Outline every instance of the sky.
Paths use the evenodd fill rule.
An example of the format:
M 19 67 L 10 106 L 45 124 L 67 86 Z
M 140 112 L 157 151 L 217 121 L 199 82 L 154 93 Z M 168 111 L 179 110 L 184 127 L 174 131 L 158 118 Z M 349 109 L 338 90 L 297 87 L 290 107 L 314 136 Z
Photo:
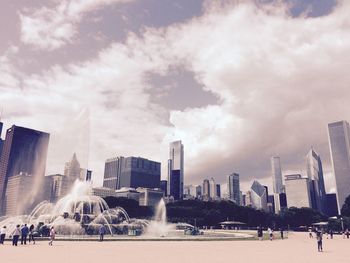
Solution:
M 62 173 L 66 162 L 76 152 L 81 165 L 93 170 L 94 186 L 102 185 L 105 159 L 117 156 L 138 156 L 162 162 L 162 178 L 166 179 L 168 148 L 171 141 L 182 140 L 185 150 L 185 184 L 201 184 L 203 179 L 213 177 L 219 183 L 224 185 L 230 172 L 239 172 L 243 190 L 248 190 L 254 178 L 271 187 L 270 156 L 280 156 L 283 173 L 305 173 L 305 156 L 312 146 L 321 156 L 324 166 L 327 191 L 334 191 L 334 187 L 327 136 L 327 123 L 340 120 L 350 120 L 349 90 L 350 32 L 350 2 L 345 0 L 161 0 L 3 0 L 0 12 L 0 103 L 1 119 L 7 128 L 14 124 L 51 133 L 46 174 Z

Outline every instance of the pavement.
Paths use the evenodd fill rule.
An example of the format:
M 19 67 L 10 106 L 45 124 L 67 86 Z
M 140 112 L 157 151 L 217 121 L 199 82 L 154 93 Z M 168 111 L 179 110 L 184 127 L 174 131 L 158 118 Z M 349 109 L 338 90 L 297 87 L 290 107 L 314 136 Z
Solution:
M 208 262 L 212 263 L 231 262 L 237 263 L 242 262 L 272 263 L 276 262 L 281 263 L 310 263 L 314 262 L 321 263 L 325 262 L 350 263 L 350 239 L 344 239 L 340 236 L 336 235 L 333 240 L 327 239 L 324 235 L 323 246 L 323 252 L 317 252 L 317 242 L 315 238 L 309 238 L 307 233 L 289 233 L 288 239 L 271 241 L 267 240 L 262 241 L 252 240 L 194 241 L 142 241 L 138 242 L 128 241 L 112 241 L 108 242 L 88 241 L 75 242 L 73 241 L 54 241 L 53 246 L 49 246 L 47 240 L 38 241 L 35 245 L 20 245 L 14 248 L 9 241 L 0 246 L 0 262 L 3 263 L 35 262 L 40 263 L 69 263 L 112 262 L 139 262 L 146 263 L 150 262 L 183 263 L 204 263 Z

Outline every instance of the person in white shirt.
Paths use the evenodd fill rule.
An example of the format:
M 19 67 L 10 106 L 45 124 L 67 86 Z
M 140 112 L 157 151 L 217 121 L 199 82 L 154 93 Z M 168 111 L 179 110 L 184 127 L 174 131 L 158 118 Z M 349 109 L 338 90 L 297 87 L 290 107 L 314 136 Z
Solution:
M 0 244 L 4 244 L 4 242 L 6 234 L 6 226 L 3 226 L 0 230 Z

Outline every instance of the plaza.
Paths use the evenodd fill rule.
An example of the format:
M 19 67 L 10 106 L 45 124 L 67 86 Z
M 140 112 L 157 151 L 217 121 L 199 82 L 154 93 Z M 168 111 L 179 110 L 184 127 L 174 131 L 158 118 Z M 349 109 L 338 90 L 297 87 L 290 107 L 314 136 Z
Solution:
M 314 238 L 310 239 L 307 233 L 290 233 L 288 239 L 271 241 L 267 240 L 261 241 L 254 240 L 206 241 L 108 241 L 104 242 L 90 241 L 55 241 L 53 246 L 49 246 L 47 240 L 39 241 L 34 245 L 30 245 L 13 247 L 8 240 L 0 249 L 0 254 L 1 262 L 11 263 L 28 262 L 44 263 L 49 262 L 55 263 L 92 262 L 169 262 L 167 263 L 184 262 L 202 263 L 209 262 L 267 262 L 271 263 L 278 262 L 292 263 L 297 262 L 334 262 L 341 263 L 349 262 L 349 248 L 350 240 L 341 238 L 343 237 L 335 234 L 334 239 L 327 239 L 325 235 L 323 241 L 324 252 L 317 252 L 316 239 Z

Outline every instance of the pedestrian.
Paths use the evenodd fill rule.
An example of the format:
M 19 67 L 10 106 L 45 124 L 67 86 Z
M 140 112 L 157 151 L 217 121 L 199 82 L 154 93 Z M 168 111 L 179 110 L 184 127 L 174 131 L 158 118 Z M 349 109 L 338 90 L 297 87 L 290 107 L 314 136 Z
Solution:
M 104 225 L 105 224 L 102 224 L 99 229 L 99 233 L 100 237 L 99 241 L 102 242 L 104 239 L 104 234 L 105 236 L 106 229 Z
M 29 244 L 32 240 L 34 245 L 35 244 L 34 233 L 34 226 L 32 223 L 31 226 L 29 228 Z
M 270 228 L 268 228 L 269 238 L 271 242 L 273 239 L 273 230 Z
M 29 231 L 29 227 L 28 229 L 27 224 L 25 224 L 21 229 L 21 245 L 24 245 L 22 244 L 26 245 L 27 238 Z
M 309 238 L 313 238 L 312 230 L 310 226 L 309 231 Z
M 333 240 L 333 232 L 332 228 L 329 232 L 331 240 L 332 238 Z
M 50 238 L 49 245 L 52 246 L 53 241 L 55 238 L 55 234 L 56 234 L 53 225 L 50 230 L 50 234 L 49 232 Z
M 264 240 L 263 239 L 263 230 L 261 226 L 260 226 L 257 231 L 257 234 L 260 241 Z
M 0 244 L 4 244 L 4 242 L 6 234 L 6 226 L 3 226 L 0 231 Z
M 17 246 L 18 244 L 19 237 L 21 233 L 20 225 L 17 225 L 15 229 L 12 234 L 13 238 L 13 242 L 12 244 L 13 246 Z
M 350 236 L 350 232 L 349 229 L 346 229 L 345 234 L 347 238 L 348 240 Z
M 280 228 L 280 234 L 282 241 L 284 239 L 284 235 L 283 228 Z
M 322 233 L 323 232 L 319 231 L 317 233 L 317 240 L 318 252 L 322 252 L 323 251 L 322 242 Z

